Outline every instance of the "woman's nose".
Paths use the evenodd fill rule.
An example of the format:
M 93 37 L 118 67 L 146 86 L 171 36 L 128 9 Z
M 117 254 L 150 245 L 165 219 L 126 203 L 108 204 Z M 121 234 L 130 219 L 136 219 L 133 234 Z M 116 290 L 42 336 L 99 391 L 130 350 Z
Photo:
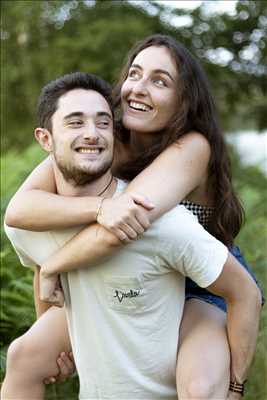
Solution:
M 143 79 L 138 80 L 140 81 L 135 82 L 132 88 L 132 92 L 139 95 L 143 95 L 143 96 L 147 94 L 147 84 L 145 80 Z

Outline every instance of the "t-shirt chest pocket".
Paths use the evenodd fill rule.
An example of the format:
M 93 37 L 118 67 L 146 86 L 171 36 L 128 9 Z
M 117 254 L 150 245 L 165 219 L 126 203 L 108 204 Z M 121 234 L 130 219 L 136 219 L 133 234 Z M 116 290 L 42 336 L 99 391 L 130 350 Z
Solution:
M 114 276 L 110 277 L 104 277 L 105 290 L 107 298 L 108 303 L 111 308 L 118 311 L 128 313 L 136 313 L 144 311 L 145 303 L 145 291 L 144 284 L 143 280 L 141 276 L 137 277 L 129 276 Z

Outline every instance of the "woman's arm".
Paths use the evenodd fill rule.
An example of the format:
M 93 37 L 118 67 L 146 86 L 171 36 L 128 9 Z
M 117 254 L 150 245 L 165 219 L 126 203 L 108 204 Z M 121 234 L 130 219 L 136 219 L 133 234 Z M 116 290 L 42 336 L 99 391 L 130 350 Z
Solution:
M 165 150 L 144 170 L 130 183 L 126 190 L 128 192 L 134 191 L 148 197 L 156 207 L 149 213 L 150 223 L 171 209 L 188 196 L 193 191 L 199 187 L 207 177 L 210 157 L 210 146 L 206 138 L 202 135 L 198 133 L 193 132 L 186 135 L 177 142 L 171 145 Z
M 51 158 L 47 157 L 44 161 L 35 168 L 10 201 L 5 216 L 5 222 L 7 225 L 23 229 L 37 231 L 45 231 L 55 229 L 66 228 L 89 223 L 95 221 L 96 217 L 96 213 L 101 199 L 97 197 L 70 197 L 60 196 L 56 194 L 56 185 Z
M 193 133 L 188 135 L 178 144 L 173 144 L 167 149 L 147 168 L 132 181 L 127 188 L 127 192 L 135 191 L 151 199 L 156 206 L 153 210 L 146 211 L 148 218 L 152 221 L 159 217 L 165 212 L 173 207 L 200 184 L 207 173 L 210 151 L 209 145 L 207 141 L 202 135 Z M 42 273 L 46 276 L 65 271 L 86 267 L 100 261 L 104 257 L 111 255 L 122 245 L 121 241 L 103 227 L 96 223 L 80 232 L 55 254 L 47 260 L 42 267 Z M 105 218 L 105 200 L 103 206 L 103 213 L 102 217 Z
M 97 215 L 102 201 L 101 197 L 84 196 L 82 197 L 69 197 L 56 194 L 56 185 L 51 158 L 49 157 L 35 168 L 13 197 L 10 202 L 6 211 L 5 220 L 6 225 L 17 228 L 35 231 L 43 231 L 67 228 L 82 225 L 89 224 L 96 221 Z M 121 239 L 131 239 L 135 238 L 137 234 L 143 233 L 145 229 L 149 226 L 149 221 L 144 213 L 144 209 L 151 210 L 154 206 L 152 203 L 143 197 L 134 193 L 128 194 L 125 193 L 115 200 L 107 201 L 105 205 L 106 217 L 101 224 L 108 224 L 108 229 Z

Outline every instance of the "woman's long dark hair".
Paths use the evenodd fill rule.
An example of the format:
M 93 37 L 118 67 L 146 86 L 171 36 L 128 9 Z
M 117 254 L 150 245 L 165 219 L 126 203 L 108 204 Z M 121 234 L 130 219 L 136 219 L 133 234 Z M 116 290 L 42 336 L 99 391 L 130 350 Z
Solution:
M 191 131 L 197 131 L 206 137 L 211 147 L 211 157 L 209 163 L 209 180 L 214 190 L 214 205 L 215 209 L 213 217 L 208 229 L 210 233 L 229 246 L 233 243 L 233 239 L 238 233 L 242 225 L 244 213 L 241 205 L 234 192 L 231 180 L 230 164 L 222 134 L 218 122 L 216 109 L 206 76 L 200 65 L 185 47 L 170 36 L 157 34 L 149 37 L 137 44 L 129 54 L 127 63 L 123 69 L 120 79 L 114 90 L 115 113 L 117 114 L 117 122 L 116 137 L 123 142 L 129 141 L 130 132 L 123 127 L 120 114 L 121 94 L 121 87 L 127 77 L 129 69 L 134 59 L 140 51 L 151 46 L 162 46 L 167 47 L 176 63 L 178 74 L 178 81 L 177 92 L 179 105 L 174 119 L 158 136 L 158 142 L 149 148 L 138 157 L 120 166 L 120 175 L 126 179 L 132 179 L 154 160 L 166 147 Z

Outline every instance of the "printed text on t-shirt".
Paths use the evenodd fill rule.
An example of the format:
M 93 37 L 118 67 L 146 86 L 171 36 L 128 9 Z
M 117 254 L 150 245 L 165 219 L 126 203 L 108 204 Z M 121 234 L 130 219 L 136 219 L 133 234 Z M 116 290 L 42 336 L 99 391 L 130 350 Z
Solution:
M 129 291 L 125 292 L 119 290 L 115 290 L 115 295 L 113 297 L 117 298 L 120 303 L 122 302 L 124 298 L 133 298 L 139 296 L 140 292 L 140 290 L 136 290 L 130 289 Z

